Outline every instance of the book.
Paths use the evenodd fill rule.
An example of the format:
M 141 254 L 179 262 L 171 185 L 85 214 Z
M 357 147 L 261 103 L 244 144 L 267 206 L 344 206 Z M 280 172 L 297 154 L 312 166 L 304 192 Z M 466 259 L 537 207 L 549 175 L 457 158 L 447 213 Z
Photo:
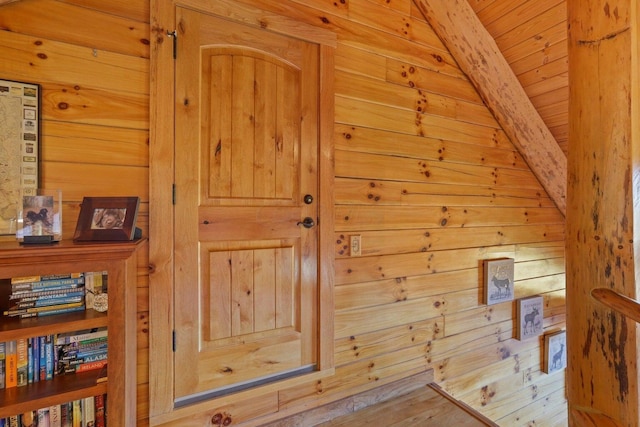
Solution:
M 83 276 L 83 273 L 70 273 L 66 274 L 61 274 L 43 275 L 23 276 L 15 277 L 11 278 L 11 284 L 16 284 L 34 282 L 54 280 L 63 279 L 78 278 Z
M 37 338 L 33 337 L 27 339 L 27 383 L 34 383 L 34 339 L 35 341 L 35 345 L 37 349 Z
M 65 286 L 70 287 L 80 285 L 84 285 L 84 277 L 76 277 L 78 278 L 59 279 L 39 281 L 29 282 L 16 283 L 11 285 L 12 292 L 29 291 L 41 290 L 54 288 L 65 287 Z
M 82 427 L 82 413 L 81 400 L 74 400 L 72 403 L 72 410 L 71 414 L 72 426 L 75 427 Z
M 45 356 L 44 360 L 45 364 L 45 380 L 52 380 L 54 373 L 54 350 L 53 335 L 45 335 L 44 346 Z
M 43 311 L 32 313 L 27 313 L 19 315 L 20 318 L 41 317 L 74 312 L 85 311 L 84 305 L 79 305 L 81 306 L 67 308 L 55 309 Z
M 103 365 L 103 366 L 100 370 L 100 371 L 96 380 L 96 383 L 102 383 L 108 381 L 108 363 L 107 363 Z M 96 403 L 97 405 L 97 400 Z
M 41 313 L 46 311 L 63 309 L 72 308 L 82 307 L 84 310 L 84 302 L 66 303 L 41 307 L 20 308 L 16 309 L 11 309 L 4 311 L 4 315 L 11 317 L 24 315 L 25 314 Z
M 61 418 L 61 405 L 54 405 L 49 408 L 49 417 L 50 427 L 62 427 Z
M 41 408 L 36 411 L 36 417 L 37 421 L 34 425 L 38 427 L 50 427 L 50 412 L 49 408 Z
M 108 329 L 105 327 L 98 328 L 88 329 L 65 333 L 58 334 L 55 341 L 56 345 L 70 344 L 71 343 L 87 342 L 101 338 L 106 338 L 108 335 Z
M 28 338 L 18 338 L 16 341 L 16 356 L 17 382 L 17 386 L 26 386 L 28 383 Z
M 100 369 L 107 365 L 107 361 L 106 358 L 104 360 L 100 360 L 91 362 L 83 363 L 74 366 L 74 371 L 75 373 L 79 373 L 91 371 Z
M 106 400 L 104 395 L 98 395 L 94 397 L 95 409 L 95 427 L 106 427 L 106 419 L 105 402 Z
M 0 342 L 0 389 L 6 388 L 5 387 L 5 377 L 6 367 L 5 363 L 6 353 L 6 343 L 2 342 Z
M 5 364 L 6 368 L 5 381 L 5 388 L 17 387 L 17 360 L 16 345 L 16 341 L 10 341 L 6 343 L 6 357 Z
M 69 297 L 83 296 L 85 291 L 82 287 L 74 287 L 76 288 L 52 289 L 48 289 L 29 292 L 12 293 L 9 297 L 9 301 L 33 301 L 51 299 Z
M 82 399 L 82 427 L 91 427 L 95 426 L 95 400 L 93 396 Z
M 46 307 L 63 304 L 79 302 L 83 302 L 84 298 L 81 296 L 75 296 L 71 297 L 65 297 L 44 299 L 40 299 L 24 301 L 20 301 L 10 308 L 14 310 L 17 309 L 37 307 Z

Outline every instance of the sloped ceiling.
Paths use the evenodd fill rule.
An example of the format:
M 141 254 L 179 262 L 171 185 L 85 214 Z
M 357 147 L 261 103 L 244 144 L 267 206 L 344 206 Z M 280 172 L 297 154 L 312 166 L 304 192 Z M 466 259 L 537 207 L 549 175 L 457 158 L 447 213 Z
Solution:
M 549 10 L 566 15 L 566 7 L 547 9 L 558 0 L 484 0 L 414 0 L 415 5 L 440 37 L 487 105 L 560 211 L 565 215 L 566 207 L 567 163 L 566 154 L 557 138 L 562 132 L 552 133 L 549 124 L 554 119 L 543 106 L 547 103 L 554 106 L 560 96 L 564 96 L 562 125 L 567 128 L 568 106 L 568 95 L 566 29 L 565 23 L 564 43 L 558 41 L 563 58 L 556 61 L 556 66 L 563 65 L 562 78 L 555 78 L 556 84 L 547 86 L 543 71 L 549 65 L 543 58 L 541 63 L 529 58 L 539 58 L 537 43 L 543 39 L 539 30 L 547 28 Z M 542 87 L 555 88 L 549 92 L 544 104 L 540 102 Z M 532 61 L 518 75 L 520 61 Z M 510 62 L 504 53 L 518 51 L 517 55 L 511 53 Z M 566 130 L 562 141 L 566 148 Z M 565 87 L 560 89 L 555 87 L 561 84 Z
M 467 0 L 482 24 L 495 41 L 499 49 L 563 152 L 567 154 L 568 132 L 568 57 L 567 34 L 567 9 L 566 0 Z

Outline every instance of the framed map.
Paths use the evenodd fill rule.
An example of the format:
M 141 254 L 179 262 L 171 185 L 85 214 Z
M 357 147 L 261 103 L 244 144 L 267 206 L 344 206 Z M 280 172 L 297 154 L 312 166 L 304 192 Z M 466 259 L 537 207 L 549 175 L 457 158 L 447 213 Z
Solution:
M 40 86 L 36 84 L 5 80 L 0 80 L 0 234 L 4 235 L 15 234 L 17 230 L 18 214 L 21 210 L 23 197 L 36 195 L 39 182 L 39 156 Z

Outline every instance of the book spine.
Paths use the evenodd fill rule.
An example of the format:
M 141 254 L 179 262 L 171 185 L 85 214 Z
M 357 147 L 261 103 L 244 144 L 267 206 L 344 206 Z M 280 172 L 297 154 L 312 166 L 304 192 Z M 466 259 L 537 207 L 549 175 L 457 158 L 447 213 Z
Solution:
M 17 369 L 17 386 L 26 386 L 28 383 L 28 343 L 26 338 L 19 338 L 16 340 L 17 362 L 16 361 Z
M 38 313 L 45 312 L 50 310 L 54 310 L 70 308 L 83 307 L 84 310 L 84 302 L 77 302 L 75 303 L 71 303 L 59 304 L 50 306 L 42 307 L 35 307 L 10 310 L 5 311 L 4 314 L 7 316 L 19 316 L 25 314 Z
M 62 427 L 61 420 L 61 405 L 54 405 L 49 408 L 50 427 Z
M 27 383 L 34 383 L 34 341 L 35 339 L 37 344 L 37 338 L 33 337 L 27 339 Z
M 106 360 L 101 360 L 93 362 L 84 363 L 78 364 L 80 365 L 75 366 L 74 372 L 76 373 L 89 372 L 87 371 L 97 370 L 102 368 L 107 364 L 107 360 L 105 359 Z
M 6 369 L 6 343 L 2 342 L 0 342 L 0 389 L 4 389 L 5 387 Z
M 54 358 L 53 351 L 54 353 L 53 336 L 48 334 L 45 338 L 45 379 L 49 380 L 53 379 L 54 371 Z
M 69 297 L 84 296 L 85 290 L 81 287 L 76 287 L 74 288 L 70 288 L 25 292 L 14 293 L 9 296 L 10 301 L 21 301 L 19 302 L 33 301 Z
M 82 427 L 81 401 L 79 400 L 74 400 L 72 403 L 72 426 L 75 427 Z
M 11 285 L 13 291 L 32 291 L 40 289 L 45 289 L 53 287 L 61 286 L 80 285 L 84 285 L 84 277 L 77 277 L 79 278 L 60 279 L 44 280 L 40 281 L 17 283 Z
M 75 296 L 73 297 L 65 297 L 45 299 L 42 300 L 38 299 L 30 301 L 19 301 L 16 305 L 16 309 L 28 308 L 37 307 L 46 307 L 50 306 L 63 304 L 83 302 L 83 296 Z
M 16 345 L 16 341 L 10 341 L 6 343 L 6 381 L 5 379 L 6 388 L 17 387 L 17 360 Z
M 95 398 L 95 427 L 106 427 L 105 406 L 105 395 L 96 395 Z
M 83 277 L 83 273 L 69 273 L 67 274 L 41 275 L 15 277 L 11 278 L 11 284 L 18 284 L 23 283 L 44 281 L 51 280 L 78 278 Z
M 38 317 L 54 315 L 75 312 L 82 311 L 86 310 L 85 309 L 84 305 L 80 305 L 82 306 L 74 307 L 48 310 L 35 313 L 28 313 L 20 315 L 21 318 Z
M 95 426 L 95 400 L 93 396 L 83 398 L 82 403 L 82 419 L 83 423 L 81 424 L 85 427 L 90 426 Z
M 33 425 L 39 427 L 50 427 L 50 417 L 49 408 L 43 408 L 37 410 L 37 423 Z
M 46 380 L 46 338 L 47 337 L 43 336 L 38 337 L 39 347 L 39 379 L 42 381 Z
M 107 328 L 99 328 L 86 332 L 79 332 L 67 334 L 59 334 L 56 341 L 56 345 L 60 345 L 73 343 L 84 342 L 100 338 L 104 338 L 108 336 L 108 332 Z

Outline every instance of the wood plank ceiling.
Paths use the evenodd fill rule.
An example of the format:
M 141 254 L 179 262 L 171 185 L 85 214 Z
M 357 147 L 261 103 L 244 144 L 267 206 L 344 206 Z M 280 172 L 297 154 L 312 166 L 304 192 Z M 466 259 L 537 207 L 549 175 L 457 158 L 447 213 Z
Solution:
M 479 19 L 492 37 L 543 120 L 565 155 L 567 154 L 568 132 L 568 57 L 567 34 L 567 13 L 566 0 L 467 0 Z

